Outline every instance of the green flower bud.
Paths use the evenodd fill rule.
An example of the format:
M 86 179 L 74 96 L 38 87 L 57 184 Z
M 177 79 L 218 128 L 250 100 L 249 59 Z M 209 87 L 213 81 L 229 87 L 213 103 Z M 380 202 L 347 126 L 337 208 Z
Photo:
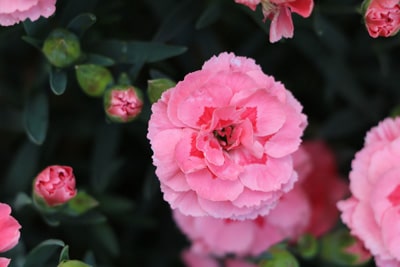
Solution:
M 50 63 L 55 66 L 60 68 L 69 66 L 80 58 L 81 54 L 81 50 L 79 40 L 75 34 L 64 29 L 55 29 L 50 33 L 46 39 L 42 48 L 42 51 Z
M 76 260 L 67 260 L 69 261 L 64 261 L 60 262 L 58 266 L 56 267 L 91 267 L 91 265 L 89 265 L 83 262 Z
M 299 265 L 296 259 L 290 252 L 278 245 L 269 249 L 268 252 L 269 253 L 271 257 L 270 259 L 262 260 L 258 265 L 258 266 L 263 267 L 299 267 Z
M 92 64 L 85 64 L 83 65 L 78 65 L 75 67 L 77 80 L 80 86 L 86 94 L 93 97 L 97 97 L 102 96 L 106 88 L 114 82 L 112 75 L 108 69 L 104 67 Z
M 176 83 L 168 79 L 164 78 L 160 79 L 150 80 L 148 82 L 148 88 L 147 92 L 150 102 L 153 103 L 157 102 L 158 100 L 161 96 L 163 92 L 175 86 L 177 84 Z
M 318 243 L 316 239 L 313 235 L 309 234 L 304 234 L 299 238 L 297 243 L 297 247 L 296 247 L 300 255 L 305 259 L 310 259 L 316 256 L 316 255 L 318 251 Z

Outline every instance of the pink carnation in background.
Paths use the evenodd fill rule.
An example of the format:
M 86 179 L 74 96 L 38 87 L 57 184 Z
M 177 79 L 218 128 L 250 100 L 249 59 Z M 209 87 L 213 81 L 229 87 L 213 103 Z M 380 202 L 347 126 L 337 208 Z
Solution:
M 185 250 L 182 254 L 182 259 L 186 267 L 220 267 L 218 260 L 210 255 L 195 252 L 191 250 Z M 236 258 L 231 258 L 223 260 L 224 267 L 257 267 L 257 265 L 249 262 L 244 259 Z
M 34 195 L 45 202 L 49 206 L 54 206 L 63 204 L 71 199 L 76 195 L 77 191 L 75 187 L 75 177 L 73 173 L 73 169 L 68 166 L 53 165 L 47 167 L 39 173 L 34 182 Z
M 351 233 L 363 241 L 365 246 L 375 258 L 377 266 L 384 267 L 400 266 L 400 168 L 399 164 L 400 152 L 400 118 L 387 118 L 369 131 L 366 136 L 364 146 L 356 155 L 352 163 L 352 169 L 349 176 L 350 182 L 350 188 L 352 195 L 349 199 L 339 202 L 338 206 L 342 213 L 342 221 L 350 228 Z
M 292 153 L 298 149 L 303 131 L 307 123 L 300 104 L 280 82 L 276 82 L 273 77 L 264 74 L 259 66 L 251 59 L 236 56 L 232 53 L 224 53 L 213 57 L 203 65 L 202 69 L 189 74 L 174 87 L 163 93 L 161 99 L 152 106 L 152 115 L 149 122 L 148 135 L 153 152 L 153 160 L 165 199 L 175 209 L 186 215 L 238 219 L 255 218 L 260 215 L 265 215 L 274 207 L 281 196 L 292 189 L 294 183 L 297 179 L 297 175 L 293 168 Z
M 0 0 L 0 25 L 6 26 L 10 26 L 25 20 L 29 18 L 31 21 L 35 21 L 41 16 L 48 18 L 50 16 L 55 12 L 55 8 L 56 0 Z
M 0 253 L 7 251 L 11 249 L 18 243 L 20 236 L 20 232 L 19 230 L 21 227 L 17 220 L 11 216 L 11 209 L 9 205 L 0 202 Z M 9 265 L 10 259 L 0 257 L 0 267 L 5 267 Z
M 364 16 L 365 22 L 366 27 L 370 36 L 376 38 L 380 36 L 384 37 L 388 37 L 394 35 L 399 31 L 400 27 L 400 5 L 398 0 L 366 0 L 365 6 L 367 5 Z
M 269 36 L 270 43 L 278 42 L 281 38 L 292 38 L 293 36 L 294 28 L 291 13 L 292 12 L 296 13 L 306 18 L 310 16 L 314 6 L 313 0 L 235 0 L 236 3 L 239 3 L 247 6 L 253 10 L 255 10 L 258 4 L 261 4 L 264 17 L 264 19 L 270 19 L 271 21 Z
M 337 170 L 334 156 L 331 150 L 321 141 L 309 141 L 304 143 L 294 155 L 295 168 L 299 171 L 300 180 L 291 191 L 282 196 L 278 205 L 268 215 L 251 220 L 240 220 L 218 219 L 211 217 L 199 217 L 185 216 L 176 209 L 173 214 L 175 221 L 179 227 L 192 243 L 191 250 L 201 254 L 211 254 L 221 256 L 232 254 L 239 256 L 255 256 L 265 251 L 270 247 L 286 239 L 296 241 L 302 234 L 309 233 L 317 237 L 329 231 L 337 222 L 339 218 L 339 212 L 336 207 L 336 202 L 343 198 L 348 191 L 346 183 L 341 178 Z

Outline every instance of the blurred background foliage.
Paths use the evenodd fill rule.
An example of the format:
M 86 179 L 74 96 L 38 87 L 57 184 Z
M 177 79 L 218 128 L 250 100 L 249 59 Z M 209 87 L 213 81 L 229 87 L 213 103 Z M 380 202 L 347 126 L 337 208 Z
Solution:
M 335 149 L 342 173 L 347 176 L 353 154 L 361 147 L 366 130 L 394 111 L 399 102 L 400 67 L 399 54 L 400 37 L 373 39 L 369 37 L 358 11 L 362 1 L 350 0 L 316 0 L 312 16 L 306 19 L 293 14 L 295 29 L 294 37 L 272 45 L 268 41 L 268 22 L 264 25 L 260 9 L 255 12 L 230 0 L 84 0 L 58 0 L 55 16 L 33 22 L 28 21 L 12 27 L 0 27 L 0 201 L 12 204 L 15 216 L 23 226 L 21 242 L 11 253 L 13 257 L 12 266 L 18 266 L 25 254 L 46 239 L 58 239 L 68 245 L 71 258 L 83 259 L 99 266 L 183 266 L 178 255 L 188 243 L 172 221 L 169 206 L 163 200 L 151 160 L 151 153 L 146 134 L 151 104 L 146 96 L 147 80 L 164 77 L 179 81 L 188 73 L 199 69 L 212 55 L 227 51 L 255 59 L 265 72 L 283 83 L 300 100 L 309 119 L 309 126 L 305 135 L 306 139 L 323 138 Z M 116 80 L 122 72 L 128 73 L 131 80 L 145 95 L 143 112 L 136 121 L 125 124 L 110 123 L 106 120 L 102 99 L 87 96 L 78 86 L 73 65 L 59 69 L 51 66 L 38 48 L 51 30 L 59 27 L 72 29 L 79 37 L 84 56 L 78 63 L 94 63 L 107 67 Z M 32 181 L 36 174 L 47 166 L 55 164 L 73 166 L 79 189 L 87 192 L 100 202 L 94 212 L 86 216 L 63 221 L 57 226 L 49 226 L 41 215 L 27 203 Z M 64 245 L 55 240 L 50 246 L 53 250 Z

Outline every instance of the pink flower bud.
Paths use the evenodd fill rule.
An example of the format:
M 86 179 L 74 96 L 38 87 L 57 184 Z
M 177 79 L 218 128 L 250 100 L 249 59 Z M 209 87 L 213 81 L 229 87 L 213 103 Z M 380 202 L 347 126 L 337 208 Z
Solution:
M 43 199 L 45 203 L 49 206 L 54 206 L 58 205 L 63 204 L 74 197 L 77 192 L 75 186 L 75 177 L 73 171 L 71 167 L 67 166 L 52 165 L 44 169 L 36 178 L 34 182 L 34 193 L 36 197 Z
M 106 113 L 111 120 L 117 122 L 127 122 L 132 120 L 137 117 L 140 113 L 143 106 L 143 102 L 139 93 L 132 85 L 127 87 L 116 87 L 112 88 L 105 93 L 104 105 Z
M 400 27 L 400 5 L 398 1 L 388 0 L 366 0 L 363 5 L 363 9 L 365 10 L 364 16 L 366 27 L 370 36 L 376 38 L 380 36 L 385 37 L 393 36 L 399 31 Z

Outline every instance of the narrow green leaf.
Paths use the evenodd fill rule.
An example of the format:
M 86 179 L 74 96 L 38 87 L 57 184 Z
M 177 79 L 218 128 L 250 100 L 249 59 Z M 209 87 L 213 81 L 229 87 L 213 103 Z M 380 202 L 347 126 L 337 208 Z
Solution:
M 82 214 L 95 207 L 99 204 L 98 203 L 92 196 L 83 191 L 79 191 L 77 195 L 69 201 L 68 200 L 67 206 L 68 210 L 67 210 L 71 215 L 76 216 Z
M 96 266 L 96 262 L 94 254 L 92 251 L 89 251 L 85 253 L 84 258 L 83 258 L 86 263 L 94 267 Z
M 47 97 L 43 92 L 38 94 L 30 97 L 27 102 L 25 109 L 25 129 L 28 136 L 30 140 L 36 144 L 41 145 L 45 140 L 47 132 L 48 124 L 48 101 Z
M 21 38 L 26 42 L 36 48 L 40 50 L 42 49 L 43 41 L 39 40 L 29 36 L 22 36 Z
M 181 46 L 168 45 L 160 43 L 154 42 L 131 41 L 109 40 L 101 43 L 98 48 L 100 53 L 105 55 L 120 63 L 128 63 L 135 64 L 150 63 L 159 61 L 167 59 L 184 53 L 188 48 Z
M 120 250 L 118 241 L 116 236 L 112 227 L 105 223 L 101 224 L 97 224 L 90 228 L 92 236 L 92 239 L 95 244 L 98 245 L 101 250 L 113 256 L 117 256 L 118 255 Z
M 12 206 L 16 209 L 14 210 L 18 210 L 28 205 L 31 205 L 32 203 L 32 199 L 26 194 L 22 192 L 20 192 L 16 197 L 15 201 L 14 202 L 14 206 Z
M 96 17 L 94 14 L 90 13 L 84 13 L 77 16 L 69 22 L 68 26 L 67 24 L 67 29 L 75 33 L 78 37 L 82 37 L 85 32 L 96 22 Z
M 206 8 L 200 16 L 198 20 L 196 22 L 196 29 L 202 29 L 216 22 L 222 13 L 222 9 L 221 2 L 219 1 L 212 1 Z
M 21 145 L 16 152 L 11 163 L 3 181 L 1 188 L 4 194 L 8 194 L 13 195 L 21 191 L 30 191 L 30 188 L 37 171 L 36 166 L 37 166 L 40 154 L 40 150 L 39 147 L 28 141 L 27 141 Z
M 56 68 L 51 68 L 49 77 L 50 81 L 50 86 L 54 94 L 58 95 L 62 95 L 65 91 L 67 86 L 67 74 L 64 70 Z
M 102 55 L 90 53 L 91 54 L 87 54 L 87 59 L 85 63 L 89 64 L 93 64 L 103 66 L 111 66 L 115 64 L 115 61 L 112 59 L 108 57 Z
M 46 262 L 50 259 L 59 248 L 60 247 L 64 247 L 65 245 L 63 241 L 55 239 L 49 239 L 45 241 L 44 241 L 31 250 L 29 254 L 27 255 L 26 260 L 23 266 L 24 267 L 32 267 L 45 266 Z
M 60 254 L 59 261 L 60 262 L 64 261 L 68 261 L 70 259 L 69 254 L 69 247 L 67 244 L 62 250 Z

